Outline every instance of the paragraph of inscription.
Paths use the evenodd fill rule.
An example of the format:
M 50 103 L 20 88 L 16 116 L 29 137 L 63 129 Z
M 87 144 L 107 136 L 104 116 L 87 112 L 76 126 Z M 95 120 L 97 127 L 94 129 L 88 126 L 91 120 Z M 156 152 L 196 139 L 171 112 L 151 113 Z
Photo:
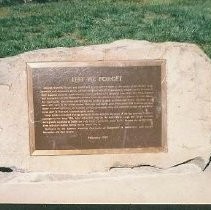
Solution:
M 42 108 L 42 116 L 43 134 L 69 134 L 85 130 L 113 130 L 122 128 L 126 129 L 141 128 L 153 128 L 153 114 L 155 106 L 155 95 L 153 85 L 147 85 L 144 84 L 140 85 L 91 86 L 87 86 L 83 85 L 79 86 L 59 87 L 44 87 L 41 92 Z

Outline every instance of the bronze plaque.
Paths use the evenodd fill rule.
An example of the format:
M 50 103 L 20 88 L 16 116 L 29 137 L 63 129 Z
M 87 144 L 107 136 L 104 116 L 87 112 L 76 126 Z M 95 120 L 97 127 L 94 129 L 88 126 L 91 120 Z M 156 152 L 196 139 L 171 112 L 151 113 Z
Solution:
M 84 154 L 105 153 L 139 152 L 153 152 L 166 151 L 166 95 L 165 62 L 162 60 L 154 60 L 152 61 L 121 61 L 77 62 L 56 62 L 28 63 L 27 67 L 28 81 L 29 114 L 30 132 L 31 154 L 36 155 Z

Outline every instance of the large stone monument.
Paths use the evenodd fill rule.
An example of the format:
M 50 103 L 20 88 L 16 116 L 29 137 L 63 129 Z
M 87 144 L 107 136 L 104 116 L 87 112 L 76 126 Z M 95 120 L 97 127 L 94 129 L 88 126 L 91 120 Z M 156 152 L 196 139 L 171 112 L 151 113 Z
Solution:
M 43 202 L 47 203 L 90 202 L 125 202 L 129 203 L 138 202 L 180 202 L 191 203 L 211 202 L 210 193 L 211 186 L 208 181 L 211 177 L 211 171 L 209 166 L 211 154 L 211 61 L 196 45 L 181 43 L 152 43 L 145 41 L 121 40 L 110 44 L 72 48 L 59 48 L 38 50 L 7 58 L 0 59 L 0 194 L 0 202 L 19 202 L 28 203 Z M 112 197 L 105 197 L 109 185 Z M 30 189 L 26 197 L 16 196 Z M 127 185 L 130 186 L 128 194 L 123 192 Z M 177 194 L 183 188 L 187 194 Z M 193 187 L 192 191 L 186 188 L 190 183 Z M 29 196 L 36 192 L 39 196 Z M 44 185 L 46 192 L 41 192 Z M 80 188 L 87 188 L 82 193 Z M 159 194 L 160 189 L 165 194 Z M 75 198 L 75 194 L 81 195 Z

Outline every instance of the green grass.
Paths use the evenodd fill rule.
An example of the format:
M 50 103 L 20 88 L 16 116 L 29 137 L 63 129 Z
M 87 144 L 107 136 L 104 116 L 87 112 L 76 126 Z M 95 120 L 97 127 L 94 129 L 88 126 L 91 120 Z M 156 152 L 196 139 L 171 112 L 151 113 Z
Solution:
M 4 57 L 35 49 L 44 48 L 77 46 L 95 44 L 105 43 L 120 39 L 130 39 L 147 40 L 155 42 L 173 41 L 195 43 L 201 46 L 201 47 L 211 58 L 211 0 L 117 0 L 76 0 L 62 1 L 58 2 L 41 4 L 30 3 L 32 4 L 21 4 L 10 6 L 0 6 L 0 57 Z

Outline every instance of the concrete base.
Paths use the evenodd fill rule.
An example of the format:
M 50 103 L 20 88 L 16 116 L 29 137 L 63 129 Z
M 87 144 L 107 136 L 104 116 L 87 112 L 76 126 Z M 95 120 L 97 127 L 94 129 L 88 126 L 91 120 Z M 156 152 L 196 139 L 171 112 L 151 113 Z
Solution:
M 162 172 L 158 173 L 157 171 L 148 173 L 144 172 L 143 169 L 121 169 L 117 171 L 111 171 L 106 174 L 100 174 L 70 177 L 61 174 L 56 176 L 44 174 L 35 175 L 27 174 L 22 180 L 23 174 L 19 174 L 19 179 L 16 173 L 16 179 L 10 175 L 10 181 L 0 184 L 0 203 L 42 203 L 46 204 L 67 203 L 126 203 L 136 203 L 207 203 L 211 204 L 211 184 L 210 180 L 211 174 L 211 169 L 202 172 L 195 168 L 195 173 L 189 173 L 187 169 L 181 173 L 174 173 L 174 171 Z

